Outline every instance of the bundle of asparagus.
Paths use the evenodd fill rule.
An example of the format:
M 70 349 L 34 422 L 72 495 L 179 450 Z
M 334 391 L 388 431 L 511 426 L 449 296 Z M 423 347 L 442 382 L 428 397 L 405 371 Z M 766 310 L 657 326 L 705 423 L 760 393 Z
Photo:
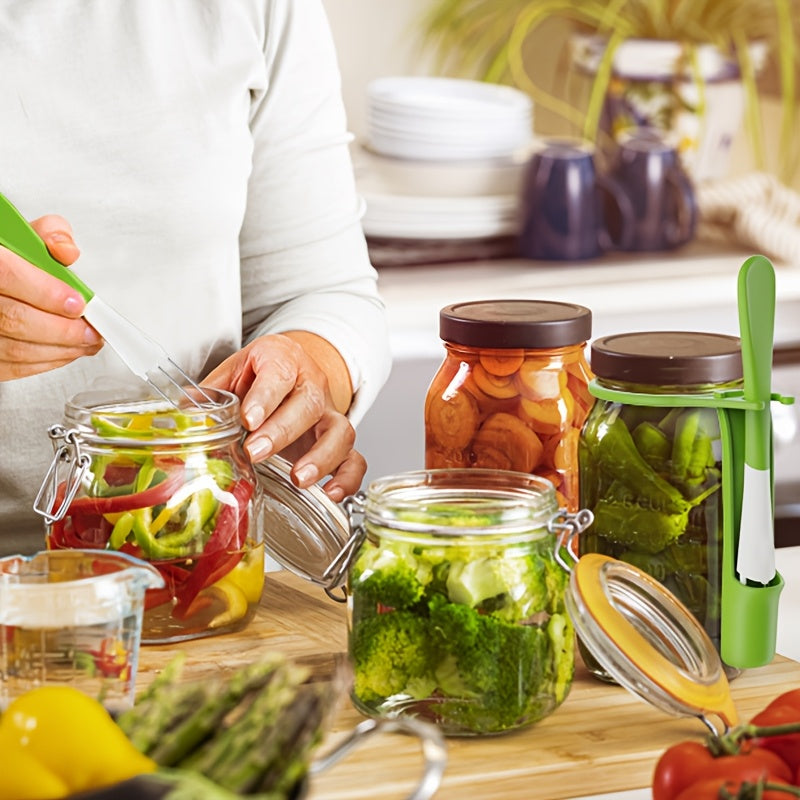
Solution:
M 176 657 L 138 698 L 134 706 L 119 716 L 117 722 L 136 747 L 155 761 L 175 779 L 175 788 L 167 797 L 178 800 L 183 775 L 200 775 L 233 795 L 257 795 L 277 800 L 291 797 L 305 777 L 313 750 L 321 739 L 325 721 L 335 694 L 328 685 L 309 682 L 309 671 L 276 655 L 238 670 L 227 679 L 197 682 L 180 681 L 184 658 Z

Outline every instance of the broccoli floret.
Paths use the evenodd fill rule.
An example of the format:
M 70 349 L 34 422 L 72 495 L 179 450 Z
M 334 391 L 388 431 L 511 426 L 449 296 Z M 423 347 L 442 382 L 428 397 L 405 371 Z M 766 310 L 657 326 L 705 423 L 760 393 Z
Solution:
M 566 614 L 566 605 L 564 599 L 568 581 L 568 574 L 562 566 L 554 558 L 544 559 L 543 567 L 545 575 L 546 588 L 548 600 L 546 606 L 547 612 L 551 614 Z
M 571 685 L 574 673 L 574 630 L 569 617 L 565 614 L 553 614 L 550 619 L 547 626 L 547 636 L 550 642 L 551 658 L 549 667 L 556 704 L 561 704 L 566 697 Z
M 432 568 L 424 561 L 417 558 L 408 547 L 400 546 L 394 549 L 364 548 L 352 568 L 350 578 L 350 592 L 359 596 L 366 606 L 382 606 L 395 609 L 404 609 L 412 606 L 422 598 L 426 584 L 432 580 Z
M 553 706 L 545 673 L 551 662 L 550 641 L 544 630 L 538 626 L 513 624 L 460 604 L 437 602 L 431 604 L 431 626 L 438 655 L 438 664 L 435 674 L 440 691 L 454 701 L 441 704 L 441 710 L 448 720 L 466 725 L 474 731 L 495 732 L 517 726 L 520 720 L 531 721 L 542 718 Z
M 455 561 L 451 563 L 446 585 L 448 597 L 451 601 L 485 611 L 511 622 L 524 620 L 546 609 L 553 590 L 546 560 L 535 554 L 520 555 L 502 554 L 465 561 Z
M 350 650 L 354 671 L 354 693 L 361 700 L 368 703 L 385 699 L 397 694 L 405 693 L 418 698 L 426 697 L 432 690 L 429 625 L 427 619 L 408 611 L 399 610 L 363 618 L 351 629 Z

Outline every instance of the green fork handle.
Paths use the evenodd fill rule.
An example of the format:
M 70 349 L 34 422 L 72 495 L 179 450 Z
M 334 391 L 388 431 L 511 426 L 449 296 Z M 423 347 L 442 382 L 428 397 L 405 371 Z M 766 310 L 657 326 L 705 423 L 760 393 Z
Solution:
M 29 223 L 16 208 L 4 195 L 0 194 L 0 244 L 36 266 L 77 290 L 87 302 L 94 296 L 94 292 L 82 282 L 78 276 L 51 256 L 44 242 Z

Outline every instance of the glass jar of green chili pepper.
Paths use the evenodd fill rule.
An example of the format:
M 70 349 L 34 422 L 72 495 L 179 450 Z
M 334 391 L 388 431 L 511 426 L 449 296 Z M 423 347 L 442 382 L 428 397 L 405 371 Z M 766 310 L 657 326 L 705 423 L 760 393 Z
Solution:
M 580 554 L 597 552 L 631 563 L 660 581 L 696 616 L 718 649 L 720 640 L 720 600 L 723 544 L 722 441 L 717 408 L 701 399 L 742 385 L 742 364 L 739 338 L 719 334 L 671 331 L 632 333 L 602 337 L 592 342 L 590 363 L 595 376 L 589 390 L 598 398 L 582 430 L 579 445 L 580 503 L 594 513 L 594 523 L 580 536 Z M 610 678 L 581 643 L 581 652 L 589 670 L 602 679 Z
M 118 390 L 82 392 L 66 403 L 63 423 L 48 430 L 56 452 L 35 507 L 45 517 L 47 549 L 92 548 L 124 552 L 154 564 L 164 579 L 164 587 L 146 591 L 142 638 L 144 642 L 168 642 L 222 633 L 242 628 L 251 619 L 260 600 L 264 579 L 264 548 L 258 516 L 261 496 L 253 468 L 243 449 L 238 400 L 232 393 L 205 389 L 213 402 L 178 409 L 135 390 L 121 400 Z

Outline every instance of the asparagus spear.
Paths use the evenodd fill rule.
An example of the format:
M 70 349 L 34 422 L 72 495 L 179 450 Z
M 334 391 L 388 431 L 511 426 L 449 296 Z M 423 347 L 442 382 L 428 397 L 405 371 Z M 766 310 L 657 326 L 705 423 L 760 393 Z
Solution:
M 274 659 L 253 664 L 238 671 L 226 682 L 221 685 L 217 683 L 208 684 L 202 700 L 191 714 L 181 719 L 177 719 L 165 732 L 157 744 L 148 754 L 160 766 L 173 766 L 194 750 L 214 733 L 227 715 L 233 711 L 239 703 L 248 693 L 265 688 L 275 676 L 282 664 L 282 660 Z
M 319 719 L 319 699 L 315 692 L 299 690 L 293 699 L 283 707 L 273 725 L 253 742 L 245 755 L 225 759 L 210 773 L 205 773 L 222 786 L 238 794 L 250 794 L 259 789 L 269 790 L 274 788 L 293 759 L 294 753 L 304 748 L 308 727 L 315 728 L 316 724 L 309 725 L 309 720 Z M 257 718 L 242 718 L 239 732 L 246 735 L 246 729 L 260 725 Z
M 279 716 L 282 708 L 291 702 L 297 692 L 297 688 L 307 677 L 307 671 L 284 665 L 276 670 L 274 676 L 264 688 L 256 693 L 239 717 L 176 765 L 197 771 L 216 781 L 216 771 L 230 759 L 238 761 L 247 757 L 249 751 L 263 736 L 268 736 L 271 728 Z
M 141 703 L 137 703 L 132 710 L 134 713 L 126 712 L 116 721 L 137 749 L 146 755 L 150 755 L 159 742 L 169 729 L 191 714 L 206 698 L 206 687 L 200 684 L 188 684 L 162 687 L 156 695 Z

